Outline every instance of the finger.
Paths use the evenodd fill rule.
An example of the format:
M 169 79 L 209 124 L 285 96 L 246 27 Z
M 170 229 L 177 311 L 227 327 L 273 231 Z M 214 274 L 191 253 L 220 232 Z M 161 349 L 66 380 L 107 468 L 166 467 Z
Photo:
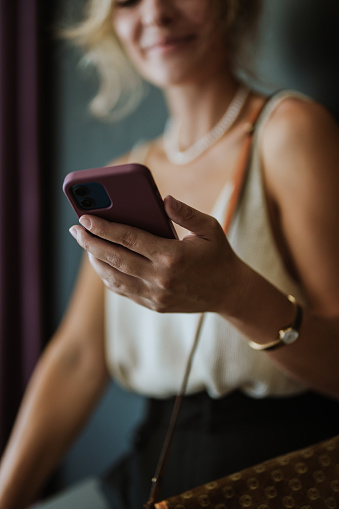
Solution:
M 135 294 L 141 294 L 144 285 L 142 279 L 126 274 L 107 264 L 90 253 L 88 253 L 89 259 L 92 266 L 107 288 L 114 292 L 124 296 L 129 296 Z
M 114 269 L 127 275 L 140 278 L 146 278 L 150 273 L 152 265 L 148 259 L 119 245 L 117 245 L 90 234 L 83 228 L 79 226 L 73 226 L 70 230 L 70 232 L 77 241 L 79 245 L 94 257 Z
M 137 278 L 124 274 L 109 266 L 89 253 L 89 259 L 92 266 L 107 288 L 109 290 L 119 295 L 126 297 L 135 302 L 150 309 L 157 310 L 157 305 L 152 301 L 148 287 L 146 282 L 139 278 Z
M 196 235 L 203 238 L 210 239 L 213 235 L 214 231 L 222 230 L 221 226 L 216 220 L 216 219 L 209 215 L 201 212 L 178 200 L 171 196 L 166 196 L 164 200 L 165 209 L 170 219 L 176 223 L 190 231 Z
M 86 229 L 96 236 L 113 243 L 118 244 L 129 250 L 139 254 L 147 258 L 151 259 L 157 250 L 162 250 L 165 242 L 169 239 L 163 239 L 143 230 L 131 226 L 118 223 L 114 223 L 95 216 L 84 215 L 80 217 L 79 221 Z

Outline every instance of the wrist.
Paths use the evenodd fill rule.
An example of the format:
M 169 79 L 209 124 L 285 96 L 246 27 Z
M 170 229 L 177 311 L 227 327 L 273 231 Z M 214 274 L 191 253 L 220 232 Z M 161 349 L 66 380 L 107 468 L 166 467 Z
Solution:
M 294 308 L 294 319 L 290 324 L 279 329 L 276 339 L 269 343 L 260 344 L 250 340 L 248 345 L 253 349 L 259 351 L 270 351 L 275 350 L 279 348 L 293 344 L 299 338 L 301 323 L 302 325 L 303 311 L 301 305 L 297 303 L 296 299 L 291 295 L 287 295 L 287 299 L 290 301 Z
M 224 270 L 223 275 L 221 291 L 221 298 L 218 304 L 217 312 L 227 320 L 231 321 L 243 318 L 242 317 L 244 308 L 244 304 L 247 300 L 250 292 L 251 278 L 251 273 L 252 269 L 234 253 L 232 253 L 232 260 L 228 262 L 226 270 Z
M 298 330 L 300 327 L 300 315 L 295 325 L 297 306 L 289 301 L 286 295 L 278 289 L 257 272 L 245 263 L 240 260 L 234 266 L 232 273 L 232 290 L 230 294 L 231 299 L 220 314 L 236 328 L 248 340 L 260 345 L 258 349 L 263 349 L 268 345 L 280 339 L 279 331 L 283 331 L 294 325 Z M 303 313 L 298 303 L 298 314 Z

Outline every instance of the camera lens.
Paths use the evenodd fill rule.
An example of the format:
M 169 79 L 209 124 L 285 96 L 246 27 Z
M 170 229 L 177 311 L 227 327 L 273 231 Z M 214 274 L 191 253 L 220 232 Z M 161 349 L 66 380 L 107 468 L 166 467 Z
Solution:
M 74 188 L 74 192 L 77 196 L 82 197 L 88 194 L 89 193 L 88 189 L 84 186 L 81 185 Z
M 90 197 L 83 199 L 81 202 L 81 206 L 85 209 L 90 209 L 94 207 L 95 205 L 95 201 L 91 198 Z

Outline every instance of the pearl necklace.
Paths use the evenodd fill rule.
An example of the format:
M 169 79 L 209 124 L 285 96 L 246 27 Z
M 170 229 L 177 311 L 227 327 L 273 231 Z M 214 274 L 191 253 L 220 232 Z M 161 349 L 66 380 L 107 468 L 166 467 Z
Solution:
M 177 134 L 173 136 L 170 120 L 168 122 L 165 129 L 163 137 L 163 144 L 166 155 L 169 161 L 176 165 L 184 165 L 191 162 L 197 158 L 221 138 L 231 127 L 237 118 L 248 96 L 249 92 L 248 87 L 241 85 L 238 89 L 235 95 L 221 119 L 210 131 L 185 150 L 180 150 L 179 145 L 179 129 L 177 130 Z

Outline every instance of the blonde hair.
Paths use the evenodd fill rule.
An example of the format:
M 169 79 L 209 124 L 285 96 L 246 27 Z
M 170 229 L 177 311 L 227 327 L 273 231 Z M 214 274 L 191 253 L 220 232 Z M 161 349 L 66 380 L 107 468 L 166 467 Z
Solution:
M 85 6 L 84 17 L 82 21 L 73 27 L 63 30 L 63 35 L 83 50 L 84 54 L 82 61 L 86 66 L 91 65 L 97 69 L 100 80 L 99 88 L 96 95 L 90 103 L 90 110 L 95 116 L 113 120 L 117 120 L 132 112 L 144 97 L 146 88 L 145 83 L 136 71 L 125 54 L 114 31 L 112 22 L 113 14 L 114 0 L 88 0 Z M 248 66 L 243 57 L 245 53 L 246 41 L 255 37 L 257 24 L 261 6 L 261 0 L 216 0 L 217 17 L 226 36 L 229 50 L 232 56 L 233 68 L 244 68 Z

